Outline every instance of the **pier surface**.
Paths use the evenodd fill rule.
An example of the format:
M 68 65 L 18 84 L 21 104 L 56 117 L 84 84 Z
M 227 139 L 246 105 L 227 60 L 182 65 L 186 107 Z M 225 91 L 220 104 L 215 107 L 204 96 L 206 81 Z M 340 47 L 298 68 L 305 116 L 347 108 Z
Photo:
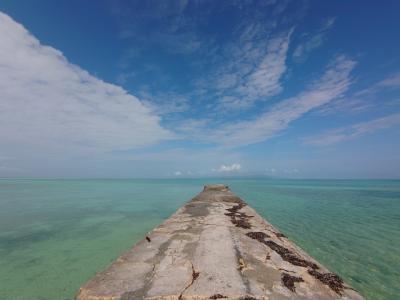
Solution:
M 288 239 L 259 215 L 241 199 L 232 193 L 226 185 L 208 185 L 202 192 L 181 208 L 161 225 L 153 230 L 130 250 L 121 256 L 104 271 L 98 274 L 81 288 L 75 300 L 108 300 L 153 299 L 177 300 L 184 299 L 240 299 L 244 300 L 271 299 L 364 299 L 359 294 L 343 282 L 341 278 L 329 271 Z

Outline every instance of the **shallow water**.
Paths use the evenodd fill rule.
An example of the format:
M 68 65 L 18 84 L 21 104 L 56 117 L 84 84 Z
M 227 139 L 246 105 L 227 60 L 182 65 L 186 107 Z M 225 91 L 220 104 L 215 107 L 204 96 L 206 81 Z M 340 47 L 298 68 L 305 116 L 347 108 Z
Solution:
M 241 196 L 262 215 L 332 271 L 337 273 L 369 299 L 398 299 L 400 272 L 400 181 L 355 181 L 239 179 L 233 180 L 185 179 L 179 180 L 0 180 L 0 299 L 27 300 L 72 299 L 80 285 L 107 265 L 125 250 L 129 248 L 147 232 L 160 223 L 184 203 L 200 191 L 204 182 L 223 182 L 230 185 L 234 192 Z

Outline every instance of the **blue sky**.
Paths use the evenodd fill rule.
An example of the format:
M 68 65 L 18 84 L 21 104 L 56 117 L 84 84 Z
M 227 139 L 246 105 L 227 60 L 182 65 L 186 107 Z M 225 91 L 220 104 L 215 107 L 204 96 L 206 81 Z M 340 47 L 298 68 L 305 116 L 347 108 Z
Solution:
M 400 26 L 399 1 L 274 1 L 69 1 L 7 1 L 0 2 L 0 177 L 149 177 L 262 176 L 298 178 L 400 178 Z

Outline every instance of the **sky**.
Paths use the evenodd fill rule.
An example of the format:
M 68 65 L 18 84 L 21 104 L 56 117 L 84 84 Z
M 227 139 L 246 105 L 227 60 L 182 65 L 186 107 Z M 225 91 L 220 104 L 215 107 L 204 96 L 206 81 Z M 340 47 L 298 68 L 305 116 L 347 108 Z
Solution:
M 400 1 L 305 1 L 301 0 L 211 1 L 77 1 L 40 1 L 2 0 L 0 4 L 0 177 L 37 178 L 163 178 L 264 176 L 274 178 L 325 178 L 400 179 Z

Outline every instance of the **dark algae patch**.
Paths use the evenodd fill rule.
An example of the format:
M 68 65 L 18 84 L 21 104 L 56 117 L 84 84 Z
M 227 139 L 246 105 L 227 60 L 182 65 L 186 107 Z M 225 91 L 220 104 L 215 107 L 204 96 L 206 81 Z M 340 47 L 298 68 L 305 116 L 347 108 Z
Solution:
M 294 265 L 305 267 L 309 267 L 313 269 L 318 269 L 319 267 L 314 263 L 300 258 L 291 251 L 288 249 L 274 242 L 269 240 L 264 242 L 269 247 L 280 255 L 282 259 Z
M 236 227 L 239 227 L 245 229 L 249 229 L 251 228 L 251 224 L 245 219 L 241 219 L 231 218 L 232 223 L 235 224 Z
M 246 233 L 246 235 L 247 236 L 260 242 L 265 243 L 265 239 L 271 237 L 267 234 L 262 232 L 250 232 Z
M 277 236 L 276 237 L 280 238 L 281 237 L 286 238 L 286 235 L 283 234 L 279 232 L 275 232 L 273 233 Z
M 236 213 L 237 212 L 247 204 L 244 203 L 240 203 L 238 204 L 233 206 L 233 207 L 226 209 L 228 211 L 232 213 Z
M 147 235 L 146 238 L 147 242 L 151 242 L 151 240 Z
M 287 261 L 294 265 L 305 267 L 309 267 L 313 269 L 318 269 L 319 267 L 314 263 L 300 258 L 291 251 L 283 246 L 279 245 L 273 241 L 269 240 L 264 240 L 269 237 L 266 233 L 260 232 L 250 232 L 246 234 L 246 235 L 251 238 L 256 240 L 266 245 L 279 254 L 283 260 Z
M 208 299 L 217 299 L 228 298 L 225 296 L 220 294 L 216 294 L 212 296 Z
M 293 292 L 295 292 L 295 283 L 298 282 L 303 282 L 304 280 L 300 277 L 293 276 L 287 273 L 283 273 L 281 277 L 281 282 L 282 280 L 283 285 Z
M 327 285 L 334 291 L 338 294 L 341 295 L 344 288 L 343 281 L 338 275 L 331 273 L 321 273 L 315 270 L 308 270 L 308 273 L 323 283 Z
M 251 225 L 248 220 L 250 218 L 254 216 L 249 216 L 244 213 L 238 211 L 246 205 L 246 204 L 242 202 L 230 208 L 226 209 L 230 213 L 225 213 L 226 216 L 230 216 L 231 220 L 232 223 L 237 227 L 239 227 L 245 229 L 250 229 Z

